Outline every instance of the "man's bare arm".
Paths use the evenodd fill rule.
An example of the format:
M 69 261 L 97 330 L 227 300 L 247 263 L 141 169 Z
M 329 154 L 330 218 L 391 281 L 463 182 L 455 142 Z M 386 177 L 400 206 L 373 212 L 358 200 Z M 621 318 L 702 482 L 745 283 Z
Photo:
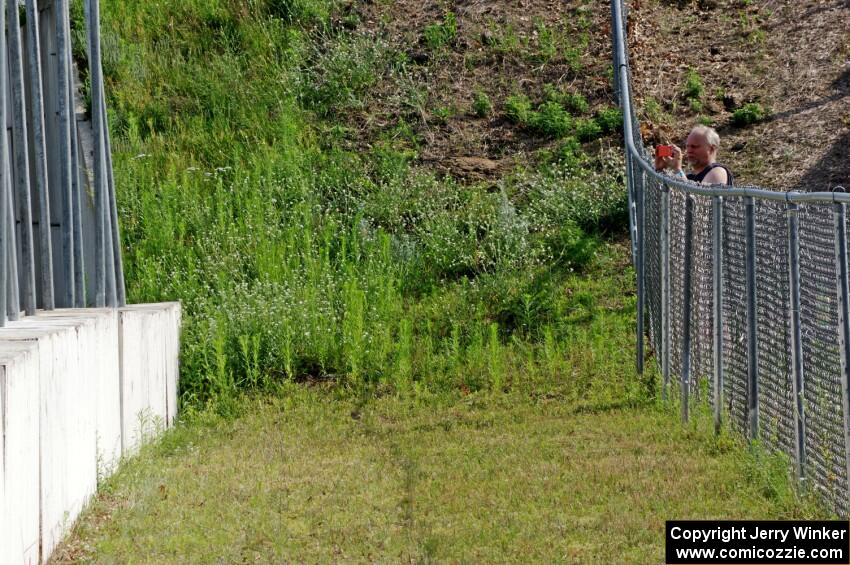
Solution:
M 726 171 L 723 167 L 715 167 L 708 173 L 702 181 L 702 184 L 726 184 L 728 181 L 728 175 Z

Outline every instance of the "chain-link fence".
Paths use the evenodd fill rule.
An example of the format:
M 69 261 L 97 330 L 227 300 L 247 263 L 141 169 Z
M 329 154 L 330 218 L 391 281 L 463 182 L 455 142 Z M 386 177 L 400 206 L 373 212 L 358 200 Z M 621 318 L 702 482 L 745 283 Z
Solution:
M 842 191 L 827 193 L 776 192 L 753 187 L 726 187 L 699 185 L 656 173 L 648 157 L 632 105 L 625 32 L 626 17 L 622 0 L 612 0 L 615 75 L 624 121 L 633 260 L 638 280 L 638 368 L 642 371 L 645 335 L 663 374 L 664 393 L 675 387 L 682 399 L 683 417 L 687 418 L 689 399 L 707 390 L 718 426 L 724 418 L 733 428 L 790 457 L 801 480 L 821 494 L 831 508 L 842 516 L 848 516 L 850 467 L 848 448 L 848 372 L 850 361 L 850 302 L 848 295 L 847 208 L 850 196 Z

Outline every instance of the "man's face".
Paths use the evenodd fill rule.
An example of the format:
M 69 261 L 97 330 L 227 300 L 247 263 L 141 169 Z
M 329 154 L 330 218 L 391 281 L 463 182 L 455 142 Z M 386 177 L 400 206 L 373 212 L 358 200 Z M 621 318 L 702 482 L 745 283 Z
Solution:
M 714 152 L 712 146 L 707 143 L 704 135 L 691 132 L 686 141 L 686 153 L 688 161 L 696 167 L 703 167 L 709 165 L 712 161 Z

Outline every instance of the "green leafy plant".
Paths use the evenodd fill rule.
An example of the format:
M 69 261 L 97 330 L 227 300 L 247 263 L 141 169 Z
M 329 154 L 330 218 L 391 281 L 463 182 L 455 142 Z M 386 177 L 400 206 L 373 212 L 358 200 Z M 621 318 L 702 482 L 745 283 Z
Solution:
M 575 132 L 578 139 L 583 142 L 591 141 L 601 136 L 603 132 L 602 127 L 598 124 L 596 120 L 583 118 L 576 121 Z
M 472 107 L 473 113 L 477 116 L 482 118 L 488 116 L 492 111 L 492 104 L 490 99 L 486 93 L 480 90 L 475 92 Z
M 701 78 L 695 69 L 692 68 L 688 70 L 685 78 L 685 82 L 683 92 L 684 97 L 689 100 L 697 100 L 701 99 L 704 93 L 704 86 Z
M 454 108 L 450 106 L 446 106 L 444 107 L 439 107 L 434 109 L 432 113 L 436 119 L 440 123 L 445 123 L 452 117 L 457 113 Z
M 548 63 L 554 60 L 558 54 L 558 39 L 555 30 L 541 21 L 536 24 L 538 51 L 538 60 L 543 63 Z
M 568 168 L 575 168 L 585 161 L 586 156 L 581 149 L 581 143 L 574 136 L 569 136 L 560 142 L 554 154 L 554 159 L 563 165 Z
M 585 97 L 579 93 L 565 93 L 562 99 L 562 102 L 566 109 L 576 114 L 586 114 L 589 110 L 589 104 Z
M 555 86 L 551 84 L 544 84 L 544 96 L 547 101 L 551 101 L 559 103 L 567 110 L 572 113 L 579 114 L 586 114 L 589 110 L 589 104 L 587 100 L 582 94 L 573 92 L 563 92 Z
M 523 94 L 509 96 L 505 101 L 505 114 L 509 121 L 521 125 L 528 125 L 533 113 L 532 106 L 530 101 L 527 96 Z
M 619 108 L 612 107 L 600 110 L 596 115 L 595 120 L 602 132 L 606 134 L 619 130 L 623 124 L 623 119 L 622 114 Z
M 742 127 L 762 121 L 768 116 L 768 113 L 764 107 L 759 103 L 751 102 L 753 103 L 748 103 L 734 111 L 732 117 L 732 123 L 737 126 Z
M 423 32 L 423 36 L 426 44 L 430 49 L 435 50 L 442 48 L 454 42 L 457 36 L 457 20 L 456 15 L 450 11 L 445 14 L 442 22 L 433 24 L 426 27 Z
M 530 125 L 536 130 L 549 137 L 556 138 L 561 138 L 568 134 L 572 130 L 573 124 L 573 118 L 558 102 L 552 101 L 547 101 L 540 105 L 535 113 L 531 117 Z

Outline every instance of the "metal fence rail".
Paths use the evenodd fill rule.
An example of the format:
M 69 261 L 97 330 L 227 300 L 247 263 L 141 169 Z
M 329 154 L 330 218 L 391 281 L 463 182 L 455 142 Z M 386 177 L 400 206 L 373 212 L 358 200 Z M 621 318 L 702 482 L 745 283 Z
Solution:
M 89 112 L 76 112 L 77 91 L 71 45 L 69 0 L 0 0 L 0 124 L 5 126 L 0 137 L 0 325 L 41 308 L 99 306 L 122 306 L 125 302 L 123 275 L 101 63 L 98 0 L 84 1 L 91 105 Z
M 647 337 L 663 376 L 663 392 L 666 398 L 676 387 L 685 420 L 693 395 L 708 389 L 717 427 L 724 419 L 733 428 L 792 458 L 800 480 L 821 494 L 832 510 L 843 516 L 850 514 L 850 400 L 847 387 L 850 368 L 850 283 L 847 244 L 848 222 L 846 207 L 850 195 L 839 189 L 834 192 L 777 192 L 754 187 L 728 187 L 699 185 L 656 173 L 643 143 L 632 103 L 623 0 L 611 0 L 615 80 L 623 115 L 632 256 L 638 281 L 637 368 L 642 371 L 644 360 L 643 344 Z

